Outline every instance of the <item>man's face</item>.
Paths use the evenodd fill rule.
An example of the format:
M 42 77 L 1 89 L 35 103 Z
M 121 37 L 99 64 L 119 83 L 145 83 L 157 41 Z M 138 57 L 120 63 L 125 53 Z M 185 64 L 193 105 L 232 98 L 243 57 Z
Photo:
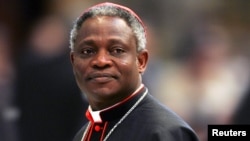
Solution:
M 102 16 L 87 19 L 82 25 L 79 31 L 75 44 L 74 50 L 71 54 L 71 60 L 77 83 L 80 88 L 87 96 L 90 104 L 94 105 L 98 105 L 109 106 L 118 102 L 134 92 L 139 86 L 141 84 L 140 75 L 145 70 L 148 57 L 147 51 L 143 51 L 139 53 L 136 50 L 136 39 L 130 27 L 126 23 L 123 19 L 116 17 L 112 17 Z

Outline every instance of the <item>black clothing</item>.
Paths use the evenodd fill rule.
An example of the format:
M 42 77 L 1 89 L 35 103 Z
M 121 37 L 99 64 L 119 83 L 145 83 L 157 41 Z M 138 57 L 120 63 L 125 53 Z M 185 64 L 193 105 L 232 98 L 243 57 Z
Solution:
M 67 53 L 51 58 L 42 58 L 35 54 L 30 53 L 24 54 L 18 68 L 17 91 L 17 96 L 16 100 L 17 104 L 20 109 L 21 116 L 19 122 L 21 141 L 71 141 L 76 131 L 80 129 L 80 125 L 83 125 L 87 120 L 81 119 L 88 105 L 86 101 L 84 101 L 81 93 L 76 84 L 71 66 L 68 51 Z
M 250 86 L 249 86 L 247 91 L 246 92 L 244 96 L 245 96 L 240 103 L 239 107 L 237 109 L 234 114 L 233 118 L 232 119 L 232 123 L 235 124 L 250 124 Z
M 144 94 L 146 92 L 147 94 L 144 98 L 122 122 L 116 127 L 107 140 L 110 141 L 198 141 L 197 137 L 193 130 L 178 116 L 168 108 L 162 105 L 147 92 L 145 87 L 131 98 L 123 103 L 111 108 L 104 111 L 100 112 L 100 116 L 103 122 L 99 123 L 95 123 L 89 118 L 91 123 L 90 130 L 87 135 L 84 141 L 88 140 L 95 141 L 99 141 L 103 140 L 108 133 L 131 108 Z M 87 126 L 87 124 L 78 132 L 73 141 L 81 141 L 82 137 Z M 88 110 L 86 114 L 88 117 Z

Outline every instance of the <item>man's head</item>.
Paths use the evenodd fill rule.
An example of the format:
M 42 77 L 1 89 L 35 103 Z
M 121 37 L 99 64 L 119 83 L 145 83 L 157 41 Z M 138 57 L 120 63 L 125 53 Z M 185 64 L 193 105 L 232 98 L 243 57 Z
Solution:
M 146 44 L 145 30 L 141 21 L 134 12 L 127 8 L 119 5 L 108 3 L 104 3 L 92 7 L 83 13 L 76 21 L 71 33 L 71 60 L 77 83 L 81 90 L 86 94 L 91 106 L 96 110 L 105 108 L 122 100 L 134 92 L 141 84 L 141 74 L 145 71 L 148 58 L 148 53 L 146 49 L 145 50 Z
M 146 30 L 142 21 L 132 10 L 126 7 L 112 3 L 102 3 L 91 7 L 85 11 L 84 12 L 80 17 L 78 17 L 74 24 L 73 28 L 71 31 L 70 42 L 70 46 L 71 50 L 73 50 L 75 45 L 75 41 L 79 31 L 83 22 L 89 18 L 99 16 L 106 16 L 119 17 L 125 20 L 127 23 L 131 28 L 136 38 L 137 42 L 137 51 L 140 51 L 146 48 Z

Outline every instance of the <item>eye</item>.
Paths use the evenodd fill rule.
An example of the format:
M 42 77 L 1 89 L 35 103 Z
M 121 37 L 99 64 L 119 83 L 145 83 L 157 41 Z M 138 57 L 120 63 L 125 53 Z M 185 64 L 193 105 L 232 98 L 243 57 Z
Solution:
M 82 51 L 81 49 L 81 54 L 85 54 L 86 55 L 90 54 L 94 54 L 94 51 L 91 49 L 83 49 Z
M 118 55 L 119 54 L 123 54 L 125 51 L 123 48 L 119 47 L 115 47 L 111 50 L 111 54 Z
M 79 52 L 80 55 L 85 57 L 90 56 L 96 54 L 96 51 L 92 48 L 82 48 Z

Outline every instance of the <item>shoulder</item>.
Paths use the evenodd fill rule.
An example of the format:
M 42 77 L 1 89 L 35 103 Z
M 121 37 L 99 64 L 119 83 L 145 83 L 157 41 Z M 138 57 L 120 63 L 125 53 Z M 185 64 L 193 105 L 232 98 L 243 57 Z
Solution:
M 78 131 L 73 139 L 73 141 L 81 141 L 83 134 L 83 133 L 85 130 L 87 126 L 87 124 L 86 124 Z
M 154 138 L 155 141 L 165 140 L 167 139 L 171 141 L 198 141 L 197 135 L 196 134 L 192 128 L 179 116 L 173 111 L 166 106 L 162 104 L 156 99 L 150 95 L 148 95 L 142 102 L 134 112 L 131 116 L 131 117 L 139 119 L 136 124 L 139 126 L 143 126 L 143 130 L 148 133 L 149 137 L 147 138 Z
M 184 120 L 171 109 L 166 105 L 162 104 L 159 100 L 153 97 L 152 95 L 148 94 L 144 99 L 138 106 L 137 108 L 136 108 L 134 113 L 137 114 L 144 115 L 144 117 L 150 117 L 150 119 L 159 121 L 164 122 L 162 121 L 169 122 L 169 121 L 173 122 L 173 124 L 179 123 L 183 123 L 185 124 Z

